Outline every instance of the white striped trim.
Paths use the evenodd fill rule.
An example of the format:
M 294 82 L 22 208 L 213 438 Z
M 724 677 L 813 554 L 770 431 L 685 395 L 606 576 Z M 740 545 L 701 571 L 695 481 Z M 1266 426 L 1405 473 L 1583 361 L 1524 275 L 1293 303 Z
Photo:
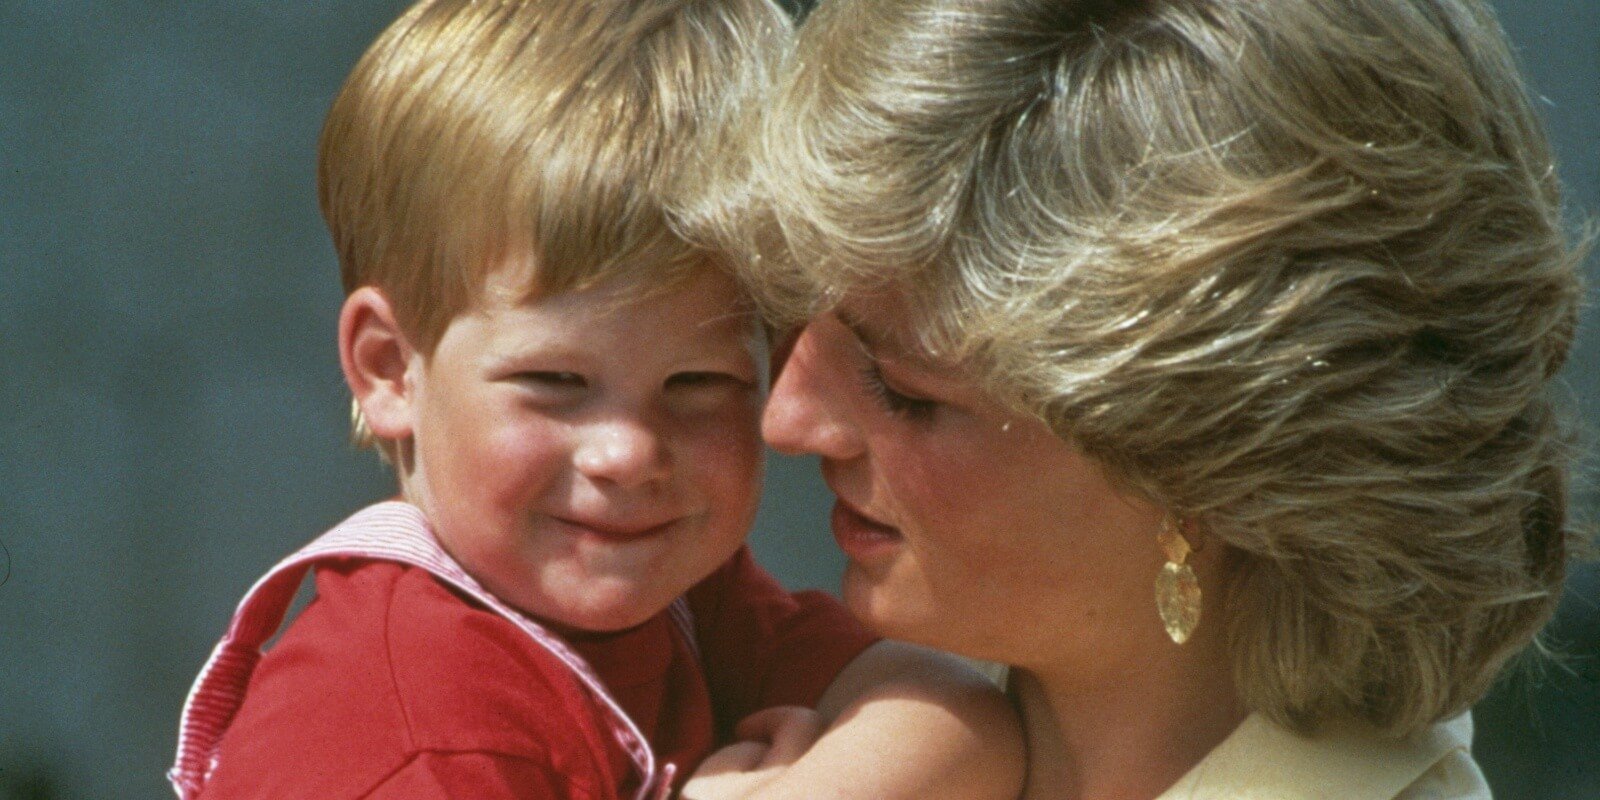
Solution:
M 671 619 L 675 624 L 695 660 L 704 663 L 698 646 L 693 613 L 686 597 L 679 597 L 669 605 L 668 612 Z

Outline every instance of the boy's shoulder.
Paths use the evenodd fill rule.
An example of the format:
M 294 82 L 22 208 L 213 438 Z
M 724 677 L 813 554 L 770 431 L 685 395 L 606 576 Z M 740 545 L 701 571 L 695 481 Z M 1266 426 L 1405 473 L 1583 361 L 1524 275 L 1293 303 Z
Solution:
M 593 700 L 570 668 L 508 621 L 457 595 L 423 569 L 390 562 L 353 559 L 321 564 L 316 572 L 317 596 L 262 659 L 222 748 L 206 797 L 285 796 L 358 797 L 420 763 L 445 758 L 476 769 L 538 773 L 563 781 L 571 797 L 608 796 L 615 783 L 606 726 Z M 454 768 L 432 763 L 424 771 Z M 237 793 L 229 786 L 250 787 Z
M 693 613 L 698 651 L 712 700 L 723 731 L 750 713 L 775 705 L 815 706 L 840 672 L 878 639 L 835 598 L 821 591 L 789 591 L 756 563 L 747 545 L 686 594 Z

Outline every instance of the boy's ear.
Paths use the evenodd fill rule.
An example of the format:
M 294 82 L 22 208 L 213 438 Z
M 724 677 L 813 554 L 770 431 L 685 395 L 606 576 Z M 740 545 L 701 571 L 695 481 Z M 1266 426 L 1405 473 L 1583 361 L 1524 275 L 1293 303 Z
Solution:
M 408 438 L 412 432 L 412 403 L 414 398 L 408 372 L 416 352 L 397 322 L 392 306 L 386 296 L 375 287 L 366 286 L 356 289 L 346 299 L 340 312 L 338 332 L 340 362 L 345 379 L 373 435 L 379 439 L 398 440 Z

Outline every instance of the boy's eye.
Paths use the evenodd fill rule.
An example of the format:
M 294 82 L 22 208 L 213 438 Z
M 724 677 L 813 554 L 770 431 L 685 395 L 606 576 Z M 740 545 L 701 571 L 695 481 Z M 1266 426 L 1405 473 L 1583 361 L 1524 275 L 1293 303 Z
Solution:
M 710 371 L 692 371 L 675 373 L 668 378 L 665 385 L 668 389 L 677 388 L 699 388 L 704 387 L 744 385 L 744 381 L 730 374 Z
M 560 371 L 529 371 L 516 374 L 516 378 L 524 383 L 539 387 L 553 389 L 579 389 L 587 387 L 587 380 L 579 373 Z
M 876 399 L 882 408 L 893 415 L 916 421 L 925 421 L 930 419 L 939 406 L 938 401 L 901 392 L 892 387 L 886 380 L 876 361 L 869 358 L 864 366 L 861 377 L 863 385 L 867 392 Z
M 670 407 L 676 409 L 677 413 L 692 414 L 711 413 L 727 408 L 729 403 L 739 403 L 748 398 L 754 390 L 754 384 L 734 374 L 714 371 L 688 371 L 671 374 L 664 383 L 664 395 Z

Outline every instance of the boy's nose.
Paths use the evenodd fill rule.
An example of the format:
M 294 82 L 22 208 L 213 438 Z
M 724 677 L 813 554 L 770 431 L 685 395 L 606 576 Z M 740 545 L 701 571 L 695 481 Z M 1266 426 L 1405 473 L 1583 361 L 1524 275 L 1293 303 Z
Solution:
M 574 454 L 575 467 L 588 478 L 625 487 L 634 487 L 667 477 L 669 470 L 667 454 L 659 433 L 640 419 L 622 418 L 594 422 L 584 426 L 579 444 Z
M 831 346 L 818 326 L 831 322 L 825 318 L 808 324 L 800 333 L 770 392 L 762 420 L 762 435 L 772 448 L 786 454 L 814 454 L 843 461 L 859 454 L 861 448 L 859 431 L 848 418 L 846 406 L 860 388 L 849 383 L 847 365 L 841 363 L 837 341 Z

